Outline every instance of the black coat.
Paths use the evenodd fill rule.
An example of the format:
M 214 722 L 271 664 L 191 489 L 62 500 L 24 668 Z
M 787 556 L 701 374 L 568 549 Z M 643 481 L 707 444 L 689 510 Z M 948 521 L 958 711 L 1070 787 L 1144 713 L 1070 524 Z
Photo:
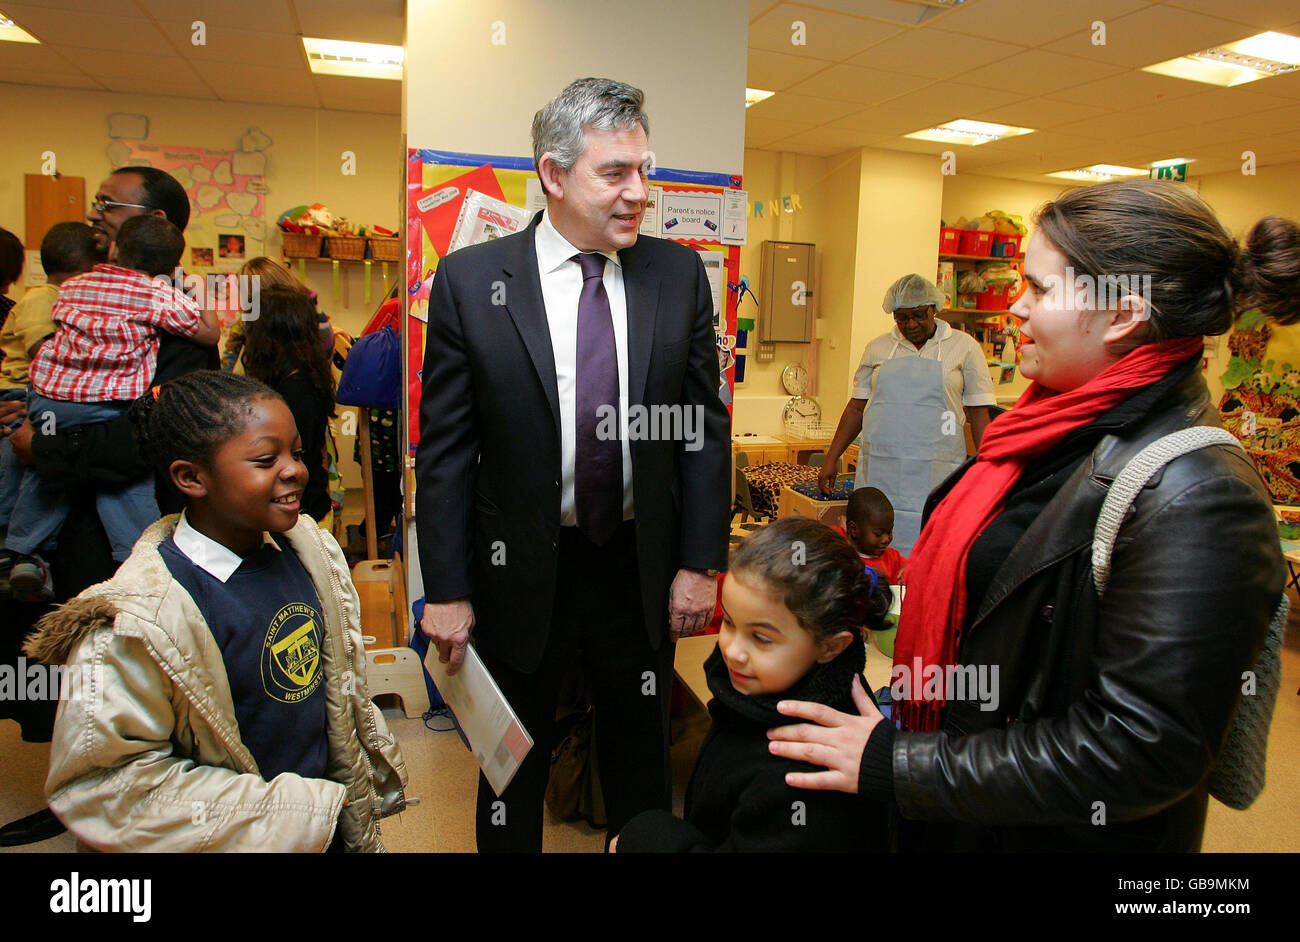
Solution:
M 897 734 L 892 746 L 893 789 L 901 813 L 909 819 L 948 822 L 943 846 L 959 849 L 1153 851 L 1198 851 L 1205 821 L 1208 776 L 1242 691 L 1242 674 L 1254 664 L 1284 583 L 1276 523 L 1267 491 L 1243 450 L 1222 446 L 1198 450 L 1173 461 L 1142 490 L 1119 532 L 1108 590 L 1099 602 L 1092 583 L 1091 543 L 1100 507 L 1115 476 L 1142 447 L 1172 430 L 1219 423 L 1198 368 L 1187 365 L 1094 423 L 1099 438 L 1002 560 L 959 645 L 960 664 L 999 668 L 999 705 L 989 712 L 970 701 L 951 703 L 941 732 Z M 960 469 L 929 497 L 933 508 L 965 469 Z
M 543 299 L 534 239 L 540 212 L 527 229 L 502 239 L 461 249 L 440 260 L 429 299 L 416 470 L 416 519 L 425 596 L 430 601 L 472 598 L 476 647 L 525 673 L 536 669 L 547 641 L 555 591 L 561 511 L 562 466 L 558 391 L 552 342 Z M 729 511 L 729 417 L 718 396 L 719 378 L 710 287 L 698 253 L 673 242 L 643 236 L 620 254 L 627 305 L 629 406 L 675 406 L 697 410 L 703 421 L 702 448 L 688 451 L 683 441 L 642 439 L 631 441 L 638 581 L 648 637 L 656 651 L 668 635 L 668 590 L 678 568 L 722 569 L 726 564 Z
M 834 661 L 816 668 L 791 689 L 779 694 L 748 696 L 734 690 L 717 647 L 704 665 L 713 700 L 708 704 L 712 722 L 691 777 L 684 805 L 685 821 L 661 810 L 640 813 L 618 835 L 617 852 L 849 852 L 888 850 L 887 805 L 838 792 L 792 788 L 783 781 L 787 772 L 822 772 L 823 768 L 771 755 L 766 732 L 773 727 L 804 721 L 778 713 L 775 705 L 783 699 L 819 702 L 840 711 L 857 714 L 851 695 L 851 678 L 860 673 L 866 660 L 862 639 L 856 639 Z

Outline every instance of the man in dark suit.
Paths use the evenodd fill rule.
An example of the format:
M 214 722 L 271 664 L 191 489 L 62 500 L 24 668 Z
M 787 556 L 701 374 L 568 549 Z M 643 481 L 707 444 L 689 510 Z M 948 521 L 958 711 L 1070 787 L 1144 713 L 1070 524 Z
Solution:
M 728 542 L 728 417 L 720 398 L 711 291 L 699 255 L 683 245 L 637 235 L 647 201 L 648 131 L 641 90 L 605 78 L 576 80 L 533 118 L 534 159 L 549 204 L 524 232 L 452 253 L 441 261 L 431 286 L 416 471 L 419 555 L 427 602 L 422 627 L 452 671 L 458 669 L 470 639 L 536 743 L 500 800 L 480 776 L 476 829 L 479 850 L 541 850 L 542 814 L 558 689 L 566 667 L 580 658 L 594 697 L 596 752 L 611 837 L 639 810 L 670 807 L 666 710 L 675 638 L 701 628 L 715 607 L 715 571 L 725 565 Z

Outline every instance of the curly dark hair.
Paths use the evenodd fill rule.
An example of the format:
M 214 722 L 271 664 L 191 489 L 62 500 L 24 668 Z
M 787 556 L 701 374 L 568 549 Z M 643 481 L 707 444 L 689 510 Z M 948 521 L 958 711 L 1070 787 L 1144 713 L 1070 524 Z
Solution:
M 820 521 L 799 517 L 777 519 L 737 545 L 730 554 L 730 572 L 758 578 L 778 595 L 802 627 L 820 640 L 828 640 L 844 630 L 860 636 L 864 627 L 879 631 L 892 602 L 892 590 L 884 579 L 877 578 L 874 593 L 871 579 L 855 548 L 842 536 Z
M 289 375 L 296 372 L 304 373 L 327 406 L 326 415 L 335 416 L 335 383 L 328 357 L 322 347 L 315 305 L 307 291 L 278 285 L 269 285 L 260 289 L 260 304 L 256 317 L 246 321 L 243 361 L 246 374 L 275 388 Z
M 137 399 L 128 410 L 137 442 L 146 458 L 165 478 L 173 461 L 182 460 L 209 465 L 218 447 L 242 429 L 249 418 L 254 402 L 261 399 L 281 399 L 278 393 L 264 384 L 248 377 L 214 370 L 198 370 L 172 380 L 157 387 L 157 397 L 151 391 Z

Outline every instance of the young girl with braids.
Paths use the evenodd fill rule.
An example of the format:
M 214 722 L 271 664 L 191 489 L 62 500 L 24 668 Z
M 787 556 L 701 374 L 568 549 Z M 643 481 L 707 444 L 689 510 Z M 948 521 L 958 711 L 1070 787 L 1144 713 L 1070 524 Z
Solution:
M 807 763 L 770 756 L 767 730 L 791 721 L 776 711 L 778 702 L 789 699 L 809 700 L 840 711 L 851 708 L 854 690 L 867 697 L 860 677 L 866 660 L 862 628 L 880 628 L 892 599 L 890 587 L 861 561 L 855 549 L 842 536 L 818 521 L 796 517 L 778 519 L 734 548 L 722 593 L 723 621 L 716 648 L 704 667 L 713 699 L 709 705 L 712 722 L 688 786 L 684 821 L 664 811 L 646 811 L 631 819 L 609 848 L 617 852 L 795 852 L 887 850 L 886 806 L 831 792 L 802 792 L 784 783 L 786 773 L 813 770 Z
M 298 432 L 283 399 L 260 382 L 226 373 L 199 370 L 156 388 L 130 409 L 143 450 L 185 497 L 186 509 L 149 527 L 112 580 L 92 587 L 42 620 L 26 649 L 29 655 L 94 680 L 85 695 L 60 701 L 46 789 L 51 809 L 83 843 L 102 851 L 382 851 L 376 819 L 404 808 L 405 766 L 381 715 L 367 697 L 358 599 L 339 545 L 299 510 L 307 476 Z

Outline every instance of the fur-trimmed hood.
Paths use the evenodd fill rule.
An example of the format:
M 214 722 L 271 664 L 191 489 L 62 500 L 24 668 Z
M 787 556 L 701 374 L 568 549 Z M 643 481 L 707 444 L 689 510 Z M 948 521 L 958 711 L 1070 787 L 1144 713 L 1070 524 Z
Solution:
M 59 606 L 39 619 L 34 630 L 22 647 L 27 657 L 48 664 L 64 664 L 77 643 L 93 630 L 111 625 L 117 617 L 118 607 L 111 598 L 103 596 L 78 597 Z

